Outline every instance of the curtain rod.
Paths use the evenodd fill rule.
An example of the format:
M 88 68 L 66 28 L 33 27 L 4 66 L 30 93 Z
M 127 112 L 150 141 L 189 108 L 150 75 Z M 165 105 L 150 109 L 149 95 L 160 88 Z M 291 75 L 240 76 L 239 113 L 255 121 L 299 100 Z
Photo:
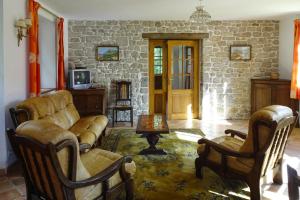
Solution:
M 41 8 L 45 11 L 54 16 L 57 18 L 61 18 L 60 17 L 48 9 L 44 7 L 41 5 L 40 4 L 40 8 Z

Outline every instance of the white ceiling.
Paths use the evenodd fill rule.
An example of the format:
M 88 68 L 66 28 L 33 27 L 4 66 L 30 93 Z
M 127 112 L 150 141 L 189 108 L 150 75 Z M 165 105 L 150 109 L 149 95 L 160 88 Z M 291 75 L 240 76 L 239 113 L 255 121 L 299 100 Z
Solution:
M 61 14 L 65 17 L 70 19 L 111 20 L 186 20 L 194 10 L 196 5 L 198 5 L 198 0 L 38 0 L 44 5 Z M 214 20 L 254 19 L 278 19 L 282 16 L 295 13 L 300 14 L 300 0 L 204 0 L 205 9 L 211 14 Z

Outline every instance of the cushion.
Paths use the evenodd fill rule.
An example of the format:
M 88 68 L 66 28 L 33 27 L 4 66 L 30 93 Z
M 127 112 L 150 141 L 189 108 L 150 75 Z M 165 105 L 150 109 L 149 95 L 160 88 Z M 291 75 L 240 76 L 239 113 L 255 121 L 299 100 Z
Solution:
M 74 133 L 78 138 L 80 143 L 86 143 L 91 145 L 92 146 L 97 139 L 105 128 L 108 123 L 108 120 L 106 116 L 102 115 L 97 115 L 99 116 L 91 116 L 82 118 L 77 121 L 70 129 L 70 131 Z
M 44 96 L 30 98 L 17 105 L 17 109 L 24 109 L 28 111 L 30 116 L 29 116 L 31 120 L 36 120 L 45 119 L 65 129 L 68 129 L 79 120 L 80 116 L 73 103 L 72 95 L 69 91 L 65 90 L 61 90 Z
M 109 167 L 109 166 L 122 157 L 120 154 L 114 153 L 109 151 L 103 150 L 99 148 L 96 148 L 86 153 L 81 155 L 81 159 L 83 163 L 86 167 L 89 172 L 92 176 L 95 175 Z M 118 171 L 116 174 L 112 176 L 109 180 L 109 186 L 110 188 L 118 184 L 118 183 L 123 182 Z
M 96 148 L 86 153 L 81 155 L 81 160 L 83 164 L 91 175 L 93 176 L 101 172 L 107 168 L 111 166 L 111 164 L 118 160 L 118 159 L 122 158 L 122 156 L 116 153 L 115 153 L 97 148 Z M 81 199 L 87 200 L 94 199 L 100 195 L 102 191 L 102 184 L 100 183 L 90 190 L 86 190 L 84 194 L 79 192 L 75 193 L 76 197 L 76 199 L 83 200 Z M 122 182 L 121 176 L 120 175 L 118 170 L 109 180 L 109 188 L 111 188 Z M 135 168 L 136 168 L 134 163 L 132 160 L 132 163 L 126 163 L 125 166 L 125 171 L 131 174 L 135 172 Z
M 213 139 L 212 141 L 223 146 L 236 151 L 239 151 L 243 143 L 243 141 L 239 139 L 229 136 L 223 136 Z M 227 162 L 228 168 L 229 168 L 245 173 L 250 172 L 250 169 L 251 171 L 253 165 L 246 165 L 245 163 L 241 162 L 235 157 L 228 156 L 227 158 Z M 212 148 L 211 148 L 206 159 L 216 164 L 221 164 L 221 154 Z M 204 152 L 206 144 L 200 144 L 197 150 L 198 154 L 200 154 Z M 251 160 L 253 159 L 248 159 Z

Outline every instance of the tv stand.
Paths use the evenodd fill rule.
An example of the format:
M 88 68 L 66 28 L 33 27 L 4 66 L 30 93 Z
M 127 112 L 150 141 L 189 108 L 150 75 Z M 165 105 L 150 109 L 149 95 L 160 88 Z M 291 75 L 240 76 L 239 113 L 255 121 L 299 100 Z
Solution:
M 87 89 L 68 89 L 71 93 L 73 97 L 73 101 L 76 108 L 81 116 L 96 115 L 105 115 L 106 107 L 106 89 L 104 88 L 91 88 Z

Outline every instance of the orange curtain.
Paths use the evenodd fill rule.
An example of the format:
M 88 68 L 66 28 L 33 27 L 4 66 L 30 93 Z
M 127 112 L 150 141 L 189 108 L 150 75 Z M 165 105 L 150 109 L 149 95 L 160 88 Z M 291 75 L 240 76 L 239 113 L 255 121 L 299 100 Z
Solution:
M 300 19 L 296 19 L 294 23 L 295 24 L 294 27 L 294 59 L 293 57 L 294 62 L 293 63 L 291 87 L 291 98 L 298 99 L 300 99 L 300 61 L 299 63 L 300 55 Z
M 64 89 L 65 87 L 65 79 L 64 62 L 64 39 L 63 41 L 64 35 L 63 31 L 64 27 L 64 20 L 63 18 L 59 18 L 57 21 L 57 26 L 58 44 L 58 64 L 57 69 L 58 73 L 57 84 L 57 89 L 60 90 Z
M 32 25 L 29 30 L 29 87 L 30 97 L 39 96 L 41 88 L 40 85 L 40 73 L 39 52 L 39 44 L 38 23 L 38 10 L 40 6 L 41 5 L 33 0 L 29 0 L 29 8 L 28 6 L 29 16 L 32 21 Z

